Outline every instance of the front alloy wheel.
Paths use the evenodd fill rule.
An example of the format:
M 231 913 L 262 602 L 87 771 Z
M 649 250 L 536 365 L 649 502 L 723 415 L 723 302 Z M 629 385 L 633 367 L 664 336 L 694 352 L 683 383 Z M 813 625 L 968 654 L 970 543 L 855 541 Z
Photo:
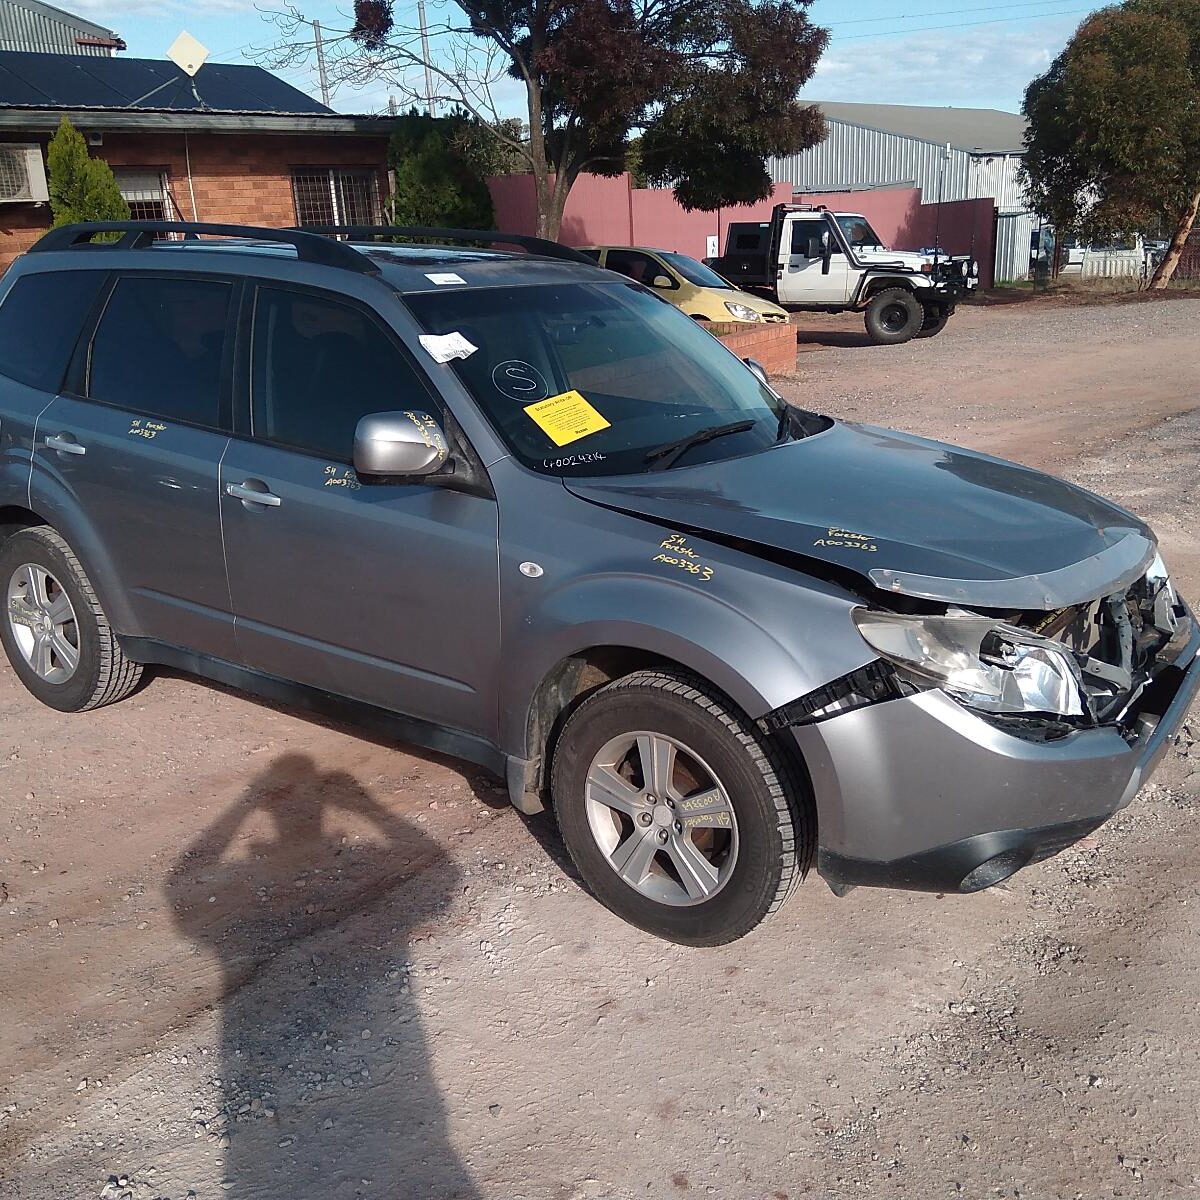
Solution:
M 683 743 L 659 733 L 639 731 L 611 739 L 596 755 L 586 777 L 586 805 L 588 822 L 593 838 L 614 871 L 631 887 L 648 898 L 667 905 L 698 904 L 716 895 L 728 882 L 737 860 L 738 842 L 737 818 L 726 790 L 700 756 Z

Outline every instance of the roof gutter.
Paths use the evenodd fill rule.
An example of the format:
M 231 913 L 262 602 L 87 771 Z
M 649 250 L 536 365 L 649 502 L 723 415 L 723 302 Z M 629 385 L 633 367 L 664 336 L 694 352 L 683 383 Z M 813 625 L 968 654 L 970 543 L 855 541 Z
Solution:
M 54 131 L 64 115 L 75 125 L 90 130 L 154 132 L 163 130 L 266 134 L 326 134 L 385 137 L 391 135 L 392 118 L 364 116 L 330 116 L 319 114 L 242 113 L 140 109 L 32 108 L 0 108 L 0 130 Z

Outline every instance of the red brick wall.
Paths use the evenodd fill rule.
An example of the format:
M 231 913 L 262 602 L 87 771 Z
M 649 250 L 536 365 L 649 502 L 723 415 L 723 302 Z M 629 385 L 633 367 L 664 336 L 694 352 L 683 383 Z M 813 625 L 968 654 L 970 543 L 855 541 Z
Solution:
M 199 133 L 186 135 L 174 132 L 146 133 L 104 133 L 104 144 L 90 151 L 113 166 L 166 172 L 170 191 L 184 219 L 272 226 L 294 225 L 297 221 L 291 182 L 292 168 L 341 166 L 378 169 L 381 196 L 385 194 L 387 138 L 338 135 L 271 135 Z M 50 225 L 49 206 L 0 205 L 0 270 L 6 268 L 17 255 L 29 248 Z M 47 140 L 13 134 L 7 140 Z M 187 169 L 190 150 L 191 186 Z
M 752 358 L 759 362 L 772 377 L 794 374 L 796 369 L 797 347 L 795 328 L 789 322 L 757 325 L 747 324 L 710 324 L 704 326 L 741 358 Z

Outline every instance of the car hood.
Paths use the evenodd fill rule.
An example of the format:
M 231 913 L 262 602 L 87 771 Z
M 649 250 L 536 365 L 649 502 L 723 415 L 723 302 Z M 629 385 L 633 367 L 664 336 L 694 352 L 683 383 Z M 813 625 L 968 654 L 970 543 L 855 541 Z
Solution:
M 918 253 L 892 250 L 877 247 L 860 247 L 855 249 L 857 257 L 865 263 L 872 265 L 888 266 L 899 265 L 909 269 L 919 271 L 922 265 L 932 262 L 932 257 Z
M 1039 471 L 951 446 L 875 427 L 835 422 L 822 432 L 750 456 L 635 476 L 563 480 L 568 490 L 581 499 L 649 519 L 672 528 L 800 556 L 853 572 L 883 591 L 978 607 L 1044 610 L 1076 604 L 1122 589 L 1145 572 L 1156 551 L 1152 533 L 1137 517 L 1090 493 Z

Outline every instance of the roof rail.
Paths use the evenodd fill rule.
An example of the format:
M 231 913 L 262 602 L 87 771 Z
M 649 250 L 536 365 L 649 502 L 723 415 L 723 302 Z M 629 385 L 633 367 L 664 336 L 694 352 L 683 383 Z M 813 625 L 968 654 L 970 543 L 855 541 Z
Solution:
M 520 247 L 533 254 L 596 266 L 595 261 L 577 250 L 554 241 L 527 235 L 493 231 L 430 227 L 410 227 L 377 225 L 322 225 L 302 227 L 305 233 L 329 236 L 341 236 L 364 240 L 381 237 L 406 238 L 421 242 L 480 242 L 492 244 L 509 244 Z
M 364 274 L 380 274 L 378 266 L 367 257 L 349 246 L 311 233 L 293 229 L 277 229 L 238 225 L 164 221 L 126 221 L 122 222 L 96 222 L 67 225 L 49 231 L 30 249 L 29 253 L 58 251 L 87 246 L 96 249 L 130 250 L 148 248 L 162 235 L 175 233 L 185 235 L 186 240 L 198 240 L 200 234 L 205 234 L 294 245 L 299 261 L 345 269 Z M 91 239 L 100 234 L 122 234 L 115 242 L 96 245 Z

